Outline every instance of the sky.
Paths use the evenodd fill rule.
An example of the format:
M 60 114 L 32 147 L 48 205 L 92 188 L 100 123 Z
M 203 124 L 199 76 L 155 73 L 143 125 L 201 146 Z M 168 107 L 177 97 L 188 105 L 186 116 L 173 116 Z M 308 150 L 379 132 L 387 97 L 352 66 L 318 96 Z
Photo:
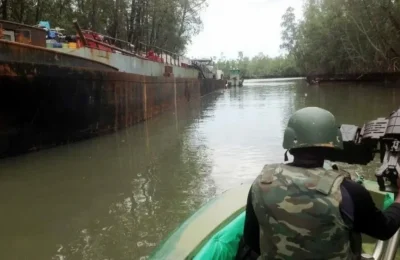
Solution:
M 296 19 L 301 18 L 303 0 L 208 0 L 208 7 L 201 14 L 201 18 L 203 22 L 203 30 L 196 36 L 192 37 L 192 44 L 188 46 L 186 56 L 190 58 L 210 58 L 216 56 L 218 59 L 223 51 L 225 57 L 229 59 L 233 59 L 238 57 L 238 52 L 243 50 L 244 56 L 252 57 L 261 52 L 272 57 L 279 56 L 282 52 L 279 47 L 281 43 L 281 29 L 280 25 L 282 16 L 290 5 L 295 9 Z

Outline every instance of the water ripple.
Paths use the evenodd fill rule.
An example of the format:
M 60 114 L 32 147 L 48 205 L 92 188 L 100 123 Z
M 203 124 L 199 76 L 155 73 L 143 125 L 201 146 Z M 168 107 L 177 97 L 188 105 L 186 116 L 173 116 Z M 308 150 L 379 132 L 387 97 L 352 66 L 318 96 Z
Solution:
M 262 80 L 245 81 L 244 88 L 233 88 L 208 95 L 198 101 L 194 100 L 174 111 L 169 111 L 144 123 L 114 134 L 7 160 L 0 161 L 0 202 L 3 214 L 0 224 L 0 259 L 29 259 L 76 260 L 96 259 L 105 260 L 146 259 L 155 246 L 204 203 L 225 190 L 255 179 L 265 164 L 283 162 L 284 151 L 282 147 L 283 132 L 290 115 L 295 111 L 306 106 L 320 106 L 333 112 L 341 123 L 360 124 L 367 120 L 386 115 L 400 104 L 400 90 L 373 86 L 335 85 L 307 86 L 302 79 Z M 378 164 L 377 162 L 368 167 L 343 165 L 352 172 L 359 172 L 371 179 Z

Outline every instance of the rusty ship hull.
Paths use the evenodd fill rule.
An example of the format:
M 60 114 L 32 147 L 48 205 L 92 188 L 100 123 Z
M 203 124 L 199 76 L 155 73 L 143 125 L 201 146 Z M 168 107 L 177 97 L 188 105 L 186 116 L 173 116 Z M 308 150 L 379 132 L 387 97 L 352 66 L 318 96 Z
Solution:
M 38 150 L 114 132 L 141 122 L 193 100 L 197 100 L 202 96 L 224 87 L 224 81 L 206 78 L 201 79 L 197 78 L 150 76 L 118 71 L 116 67 L 89 59 L 30 45 L 0 40 L 0 157 L 17 155 L 26 152 Z

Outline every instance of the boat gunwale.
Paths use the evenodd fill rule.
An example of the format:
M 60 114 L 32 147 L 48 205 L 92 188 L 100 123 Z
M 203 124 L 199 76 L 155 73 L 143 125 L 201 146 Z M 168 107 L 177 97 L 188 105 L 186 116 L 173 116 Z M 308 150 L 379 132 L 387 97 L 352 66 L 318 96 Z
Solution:
M 190 216 L 179 226 L 169 234 L 166 238 L 162 240 L 149 257 L 151 259 L 174 259 L 193 259 L 196 255 L 206 244 L 210 238 L 232 221 L 244 211 L 246 204 L 248 191 L 251 186 L 251 183 L 247 183 L 226 191 L 213 198 L 209 201 L 205 203 L 195 212 Z M 179 245 L 178 241 L 187 242 L 194 239 L 186 237 L 191 233 L 186 233 L 188 228 L 187 227 L 202 221 L 204 221 L 204 216 L 210 212 L 214 212 L 215 208 L 224 204 L 226 205 L 224 198 L 232 199 L 236 197 L 241 199 L 236 201 L 235 202 L 237 206 L 231 206 L 235 203 L 229 203 L 231 207 L 231 211 L 222 211 L 214 217 L 214 221 L 218 218 L 222 220 L 209 229 L 202 229 L 202 231 L 207 230 L 205 236 L 196 240 L 198 243 L 192 243 L 192 248 L 183 247 L 179 248 L 169 249 L 169 246 L 174 246 Z
M 149 259 L 160 259 L 156 257 L 162 257 L 162 259 L 193 259 L 200 252 L 210 239 L 225 227 L 242 213 L 244 212 L 247 201 L 247 196 L 244 197 L 245 203 L 229 214 L 217 225 L 208 229 L 208 234 L 195 245 L 190 248 L 179 248 L 177 251 L 178 242 L 181 241 L 185 242 L 185 240 L 181 238 L 183 234 L 189 225 L 197 224 L 201 224 L 201 217 L 205 212 L 216 211 L 216 202 L 223 202 L 232 198 L 237 190 L 241 195 L 240 189 L 249 190 L 252 184 L 242 184 L 242 185 L 226 191 L 203 205 L 194 213 L 182 223 L 179 227 L 174 230 L 164 239 L 160 243 L 150 255 Z M 383 200 L 386 194 L 391 193 L 383 191 L 380 191 L 377 182 L 370 180 L 364 180 L 363 186 L 370 192 L 377 207 L 381 204 L 383 205 Z M 367 242 L 363 242 L 363 246 L 371 244 Z M 363 234 L 363 241 L 365 237 L 371 238 Z M 219 212 L 224 211 L 219 208 Z M 203 229 L 207 229 L 207 227 L 203 227 Z

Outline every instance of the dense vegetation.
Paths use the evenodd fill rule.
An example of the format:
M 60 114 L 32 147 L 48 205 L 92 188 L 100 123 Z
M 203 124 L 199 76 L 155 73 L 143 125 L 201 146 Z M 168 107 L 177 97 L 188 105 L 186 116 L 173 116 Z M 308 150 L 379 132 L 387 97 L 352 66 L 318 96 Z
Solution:
M 218 66 L 226 71 L 230 68 L 240 68 L 244 77 L 296 76 L 312 73 L 345 73 L 388 72 L 400 70 L 400 0 L 305 0 L 302 19 L 296 20 L 293 8 L 289 7 L 282 17 L 282 50 L 285 50 L 285 55 L 278 57 L 267 57 L 261 53 L 253 58 L 246 57 L 240 51 L 237 59 L 228 60 L 223 57 L 218 58 Z M 82 27 L 90 29 L 129 41 L 136 45 L 140 42 L 156 46 L 176 52 L 183 53 L 191 39 L 203 26 L 198 14 L 206 5 L 206 0 L 0 0 L 0 14 L 2 18 L 33 25 L 42 20 L 49 20 L 53 28 L 59 26 L 73 32 L 72 21 L 76 17 Z
M 70 33 L 74 33 L 72 21 L 76 17 L 82 28 L 89 29 L 103 33 L 115 38 L 126 40 L 138 46 L 138 42 L 142 42 L 148 45 L 158 46 L 171 51 L 179 53 L 183 53 L 192 36 L 198 33 L 202 27 L 202 23 L 199 17 L 199 13 L 206 5 L 206 0 L 83 0 L 0 0 L 0 10 L 2 19 L 6 19 L 22 23 L 34 25 L 41 20 L 46 20 L 50 21 L 52 27 L 60 27 L 66 29 Z
M 218 59 L 217 64 L 218 68 L 223 70 L 225 75 L 228 75 L 230 69 L 240 69 L 241 73 L 244 78 L 258 78 L 281 77 L 285 76 L 290 77 L 300 76 L 302 75 L 300 71 L 297 67 L 293 56 L 288 55 L 271 58 L 261 53 L 252 58 L 246 57 L 243 56 L 243 52 L 239 52 L 239 57 L 236 59 L 227 59 L 223 56 Z
M 288 8 L 282 19 L 282 49 L 286 50 L 286 55 L 282 57 L 270 58 L 260 55 L 252 59 L 246 58 L 227 61 L 222 58 L 218 59 L 220 67 L 226 70 L 232 66 L 241 69 L 244 75 L 249 77 L 274 76 L 291 76 L 296 71 L 301 74 L 316 73 L 354 73 L 377 72 L 391 72 L 400 70 L 400 0 L 305 0 L 302 20 L 296 21 L 293 8 Z

